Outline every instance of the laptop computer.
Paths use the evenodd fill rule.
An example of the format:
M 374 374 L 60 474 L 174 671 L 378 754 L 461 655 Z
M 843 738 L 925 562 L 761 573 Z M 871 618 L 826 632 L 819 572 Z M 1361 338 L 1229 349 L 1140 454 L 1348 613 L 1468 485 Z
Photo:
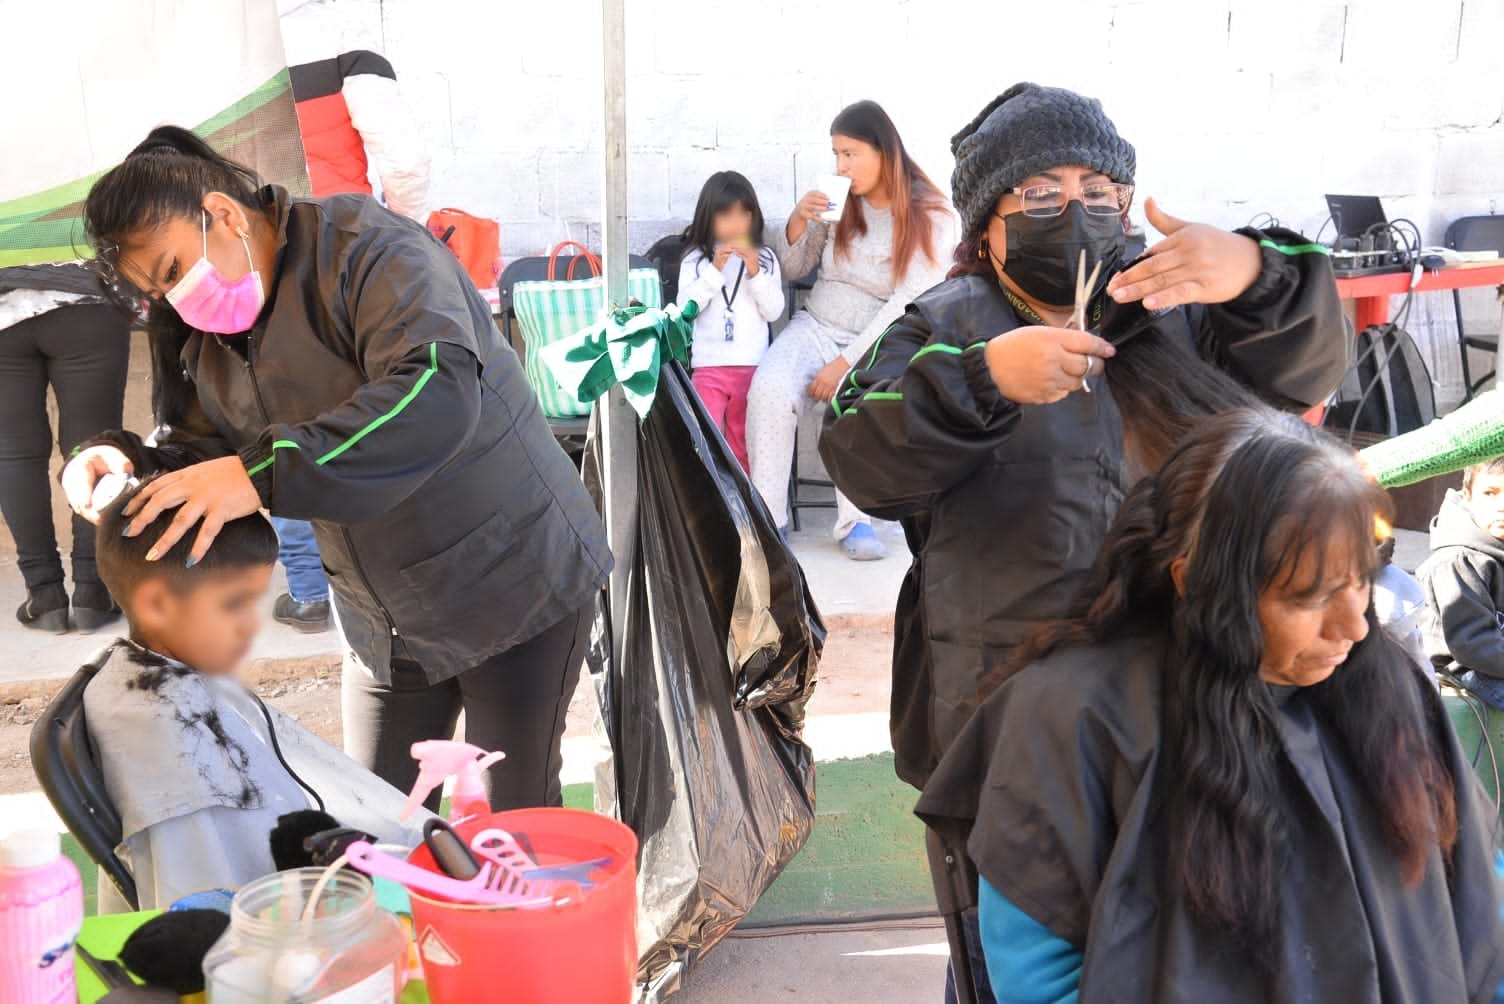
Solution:
M 1378 197 L 1327 194 L 1325 197 L 1338 238 L 1359 238 L 1373 226 L 1387 224 L 1388 221 Z

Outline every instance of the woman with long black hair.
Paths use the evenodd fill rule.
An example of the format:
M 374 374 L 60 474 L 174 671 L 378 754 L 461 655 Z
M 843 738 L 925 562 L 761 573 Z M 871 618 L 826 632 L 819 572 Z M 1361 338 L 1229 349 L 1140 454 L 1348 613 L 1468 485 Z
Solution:
M 1019 655 L 1028 666 L 1005 680 L 959 737 L 925 789 L 918 811 L 937 827 L 959 830 L 980 872 L 981 937 L 991 981 L 1018 1004 L 1065 1000 L 1195 1004 L 1282 1001 L 1400 1002 L 1493 1000 L 1504 976 L 1504 935 L 1495 865 L 1499 823 L 1423 670 L 1378 626 L 1371 601 L 1375 523 L 1388 501 L 1363 475 L 1348 449 L 1296 419 L 1259 408 L 1226 413 L 1192 434 L 1161 469 L 1132 490 L 1068 619 L 1041 631 Z
M 103 437 L 77 454 L 63 474 L 70 505 L 93 518 L 95 483 L 107 472 L 161 472 L 127 506 L 132 534 L 171 509 L 177 514 L 148 556 L 153 560 L 202 519 L 189 562 L 201 559 L 224 522 L 259 511 L 313 522 L 347 648 L 343 695 L 346 747 L 355 757 L 398 788 L 410 787 L 417 772 L 408 750 L 415 740 L 450 737 L 462 709 L 469 742 L 508 754 L 492 772 L 492 804 L 500 808 L 559 803 L 563 722 L 582 662 L 597 594 L 611 567 L 602 525 L 572 465 L 553 438 L 517 359 L 500 336 L 485 302 L 454 257 L 419 224 L 390 212 L 365 194 L 299 199 L 222 157 L 186 129 L 161 127 L 95 183 L 85 203 L 85 219 L 100 260 L 154 300 L 150 320 L 158 433 L 151 444 L 126 432 Z

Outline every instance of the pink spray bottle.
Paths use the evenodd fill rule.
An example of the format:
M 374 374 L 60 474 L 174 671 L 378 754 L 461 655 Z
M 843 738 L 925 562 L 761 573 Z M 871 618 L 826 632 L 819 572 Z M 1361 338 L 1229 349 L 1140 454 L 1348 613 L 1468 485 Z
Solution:
M 483 771 L 505 757 L 503 752 L 488 752 L 468 743 L 450 740 L 429 740 L 413 743 L 410 753 L 419 764 L 419 776 L 399 816 L 405 822 L 432 792 L 451 776 L 455 777 L 449 816 L 451 822 L 491 811 L 484 783 Z

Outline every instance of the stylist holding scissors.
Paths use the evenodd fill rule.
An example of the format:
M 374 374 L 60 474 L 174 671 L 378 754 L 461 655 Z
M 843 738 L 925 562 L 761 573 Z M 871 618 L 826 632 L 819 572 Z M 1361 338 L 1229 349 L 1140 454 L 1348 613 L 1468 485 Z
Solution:
M 176 513 L 151 553 L 162 553 L 184 534 L 197 534 L 190 561 L 203 557 L 223 523 L 259 510 L 313 522 L 347 648 L 343 693 L 346 746 L 353 755 L 400 789 L 417 777 L 408 747 L 418 740 L 450 736 L 463 708 L 469 742 L 508 754 L 492 775 L 492 804 L 499 809 L 559 803 L 560 738 L 583 658 L 596 595 L 612 564 L 603 527 L 578 476 L 550 432 L 516 357 L 502 340 L 486 304 L 455 258 L 422 227 L 361 194 L 295 199 L 178 127 L 160 127 L 93 186 L 85 206 L 86 221 L 100 261 L 151 297 L 157 436 L 150 446 L 133 433 L 109 433 L 80 450 L 63 473 L 70 505 L 90 518 L 94 483 L 107 472 L 159 475 L 132 501 L 130 532 L 139 532 L 164 512 Z

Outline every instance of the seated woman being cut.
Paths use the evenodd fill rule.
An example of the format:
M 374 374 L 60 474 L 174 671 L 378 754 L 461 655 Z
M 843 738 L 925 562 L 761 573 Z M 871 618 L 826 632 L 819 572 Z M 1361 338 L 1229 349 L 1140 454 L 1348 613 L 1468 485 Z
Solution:
M 950 749 L 924 793 L 918 811 L 933 827 L 966 844 L 980 874 L 980 931 L 992 986 L 1011 1002 L 1490 1001 L 1504 978 L 1504 940 L 1495 867 L 1497 820 L 1423 671 L 1377 626 L 1370 593 L 1377 562 L 1373 528 L 1387 501 L 1344 448 L 1297 420 L 1255 407 L 1230 412 L 1205 424 L 1129 494 L 1070 619 L 1042 631 Z

